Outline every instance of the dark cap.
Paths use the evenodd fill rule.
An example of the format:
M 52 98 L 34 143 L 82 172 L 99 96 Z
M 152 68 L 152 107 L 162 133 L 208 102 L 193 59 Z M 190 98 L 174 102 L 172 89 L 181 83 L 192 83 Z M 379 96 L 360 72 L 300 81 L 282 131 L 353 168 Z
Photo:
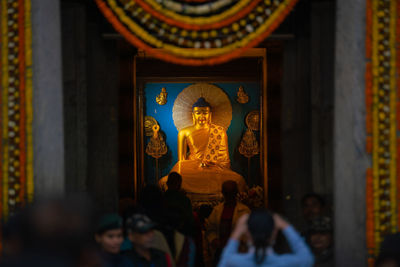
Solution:
M 155 228 L 156 225 L 150 218 L 143 214 L 135 214 L 126 220 L 126 228 L 134 232 L 145 233 Z
M 115 214 L 111 213 L 113 214 L 106 214 L 99 219 L 96 229 L 96 233 L 104 233 L 104 232 L 109 230 L 122 228 L 123 224 L 123 220 L 122 219 L 119 215 Z

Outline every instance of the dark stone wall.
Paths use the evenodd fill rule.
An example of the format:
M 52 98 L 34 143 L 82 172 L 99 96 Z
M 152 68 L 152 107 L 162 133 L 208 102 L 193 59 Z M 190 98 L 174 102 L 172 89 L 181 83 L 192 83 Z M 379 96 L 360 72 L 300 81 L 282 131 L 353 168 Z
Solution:
M 87 190 L 87 139 L 87 102 L 87 89 L 88 85 L 87 68 L 87 42 L 86 9 L 84 5 L 77 3 L 62 3 L 62 17 L 63 71 L 63 89 L 64 111 L 65 139 L 65 147 L 66 175 L 67 179 L 66 188 L 67 192 L 83 192 Z
M 334 100 L 334 58 L 335 6 L 333 1 L 318 1 L 311 4 L 311 43 L 310 47 L 311 59 L 311 81 L 310 86 L 311 124 L 311 133 L 310 137 L 311 147 L 311 173 L 313 189 L 314 192 L 321 194 L 326 198 L 328 204 L 332 204 L 333 188 L 333 122 Z
M 328 204 L 327 213 L 330 213 L 332 201 L 333 187 L 333 113 L 334 91 L 333 87 L 334 45 L 334 21 L 335 5 L 334 1 L 324 0 L 326 1 L 300 1 L 280 29 L 293 36 L 285 42 L 283 61 L 281 132 L 282 152 L 282 172 L 283 194 L 282 199 L 285 215 L 300 228 L 304 227 L 304 222 L 301 211 L 301 199 L 306 193 L 313 192 L 320 194 L 325 198 Z
M 291 32 L 295 38 L 286 41 L 283 58 L 282 104 L 281 124 L 282 144 L 282 173 L 284 212 L 290 221 L 298 225 L 302 221 L 300 200 L 305 193 L 312 191 L 311 174 L 311 155 L 310 151 L 311 145 L 310 132 L 311 134 L 310 101 L 310 62 L 311 58 L 310 53 L 310 3 L 299 2 L 294 13 L 291 14 L 294 24 Z
M 92 1 L 73 1 L 63 0 L 62 5 L 63 74 L 64 95 L 65 139 L 66 188 L 68 193 L 89 192 L 99 209 L 106 211 L 117 210 L 118 198 L 118 81 L 119 65 L 117 41 L 103 38 L 103 33 L 111 29 Z

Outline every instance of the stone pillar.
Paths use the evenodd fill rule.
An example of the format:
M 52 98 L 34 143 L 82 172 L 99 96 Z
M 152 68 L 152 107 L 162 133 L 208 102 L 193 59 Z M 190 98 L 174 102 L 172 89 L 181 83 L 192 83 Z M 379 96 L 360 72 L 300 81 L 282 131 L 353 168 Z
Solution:
M 322 1 L 312 2 L 311 7 L 311 46 L 310 51 L 311 55 L 311 79 L 310 83 L 311 111 L 311 157 L 312 185 L 313 191 L 324 196 L 330 205 L 331 204 L 333 188 L 333 136 L 333 101 L 334 55 L 334 25 L 335 21 L 334 14 L 334 1 Z
M 61 39 L 60 16 L 60 5 L 59 0 L 32 0 L 32 10 L 33 74 L 33 132 L 34 166 L 35 196 L 40 197 L 48 195 L 63 195 L 65 190 L 64 163 L 63 103 L 62 80 Z
M 310 107 L 310 38 L 309 34 L 310 16 L 310 5 L 305 1 L 296 5 L 296 13 L 293 13 L 294 17 L 294 23 L 299 26 L 294 29 L 295 39 L 286 41 L 283 58 L 282 101 L 282 113 L 281 117 L 282 143 L 282 181 L 284 197 L 284 213 L 288 217 L 289 221 L 298 227 L 303 228 L 303 218 L 301 210 L 301 197 L 312 190 L 311 167 L 311 155 L 310 150 L 311 146 Z
M 103 17 L 95 18 L 96 14 L 100 16 L 100 13 L 88 14 L 88 33 L 87 37 L 88 43 L 88 73 L 87 102 L 88 108 L 87 115 L 88 123 L 87 127 L 88 131 L 88 148 L 87 157 L 88 155 L 87 189 L 93 198 L 99 210 L 110 212 L 116 210 L 118 206 L 118 126 L 119 58 L 117 40 L 106 40 L 101 36 L 102 32 L 101 23 Z M 91 11 L 98 12 L 97 8 Z
M 312 185 L 310 167 L 310 151 L 311 143 L 310 145 L 309 97 L 309 52 L 309 40 L 304 37 L 297 37 L 296 40 L 291 41 L 286 44 L 283 62 L 284 68 L 282 89 L 282 168 L 283 186 L 285 199 L 284 206 L 284 211 L 290 222 L 297 226 L 301 225 L 303 220 L 301 210 L 301 197 L 312 190 Z
M 365 96 L 365 57 L 366 1 L 362 0 L 337 0 L 336 5 L 335 91 L 334 122 L 334 200 L 335 234 L 335 256 L 336 266 L 366 266 L 367 253 L 366 246 L 366 230 L 365 226 L 366 212 L 365 194 L 366 186 L 366 170 L 369 165 L 369 158 L 366 153 Z
M 87 90 L 88 90 L 87 73 L 88 66 L 87 57 L 88 50 L 87 43 L 87 29 L 86 2 L 80 2 L 62 1 L 61 6 L 62 42 L 63 47 L 62 52 L 63 72 L 64 122 L 65 156 L 66 193 L 87 192 L 87 164 L 88 160 L 87 149 L 88 145 L 87 136 L 88 132 L 87 125 L 88 125 L 87 112 L 88 108 L 87 103 L 88 99 Z

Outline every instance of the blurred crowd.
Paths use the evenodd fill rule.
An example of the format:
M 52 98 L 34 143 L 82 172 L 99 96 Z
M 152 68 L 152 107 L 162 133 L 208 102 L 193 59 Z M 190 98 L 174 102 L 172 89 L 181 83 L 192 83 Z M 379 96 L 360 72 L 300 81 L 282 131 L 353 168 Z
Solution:
M 245 205 L 237 200 L 238 188 L 234 181 L 227 181 L 222 185 L 221 192 L 225 200 L 216 206 L 202 205 L 193 209 L 191 201 L 181 189 L 182 177 L 177 173 L 171 173 L 168 178 L 168 191 L 162 192 L 158 186 L 149 185 L 144 188 L 137 203 L 127 198 L 120 202 L 120 213 L 97 214 L 90 200 L 83 196 L 70 197 L 65 199 L 50 199 L 39 201 L 12 216 L 2 227 L 2 249 L 1 266 L 141 266 L 145 267 L 170 266 L 222 266 L 310 266 L 327 267 L 334 266 L 333 247 L 333 228 L 329 210 L 324 200 L 320 195 L 312 193 L 304 196 L 301 203 L 305 225 L 298 228 L 299 232 L 284 218 L 267 210 L 251 210 Z M 388 237 L 382 245 L 382 252 L 376 263 L 378 267 L 400 266 L 398 249 L 400 241 L 399 234 Z

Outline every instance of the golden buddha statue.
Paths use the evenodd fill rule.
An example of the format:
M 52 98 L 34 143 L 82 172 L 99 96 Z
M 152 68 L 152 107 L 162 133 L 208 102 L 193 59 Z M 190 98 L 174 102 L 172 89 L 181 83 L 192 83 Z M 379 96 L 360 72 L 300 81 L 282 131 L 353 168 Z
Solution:
M 182 176 L 182 187 L 187 193 L 208 194 L 220 194 L 222 183 L 227 180 L 233 180 L 237 182 L 240 191 L 245 190 L 246 184 L 242 176 L 230 169 L 230 161 L 228 147 L 228 139 L 224 127 L 212 123 L 212 112 L 210 104 L 201 96 L 192 107 L 192 111 L 193 125 L 181 129 L 178 134 L 178 161 L 170 172 L 179 172 Z M 162 187 L 166 182 L 167 176 L 160 180 Z

